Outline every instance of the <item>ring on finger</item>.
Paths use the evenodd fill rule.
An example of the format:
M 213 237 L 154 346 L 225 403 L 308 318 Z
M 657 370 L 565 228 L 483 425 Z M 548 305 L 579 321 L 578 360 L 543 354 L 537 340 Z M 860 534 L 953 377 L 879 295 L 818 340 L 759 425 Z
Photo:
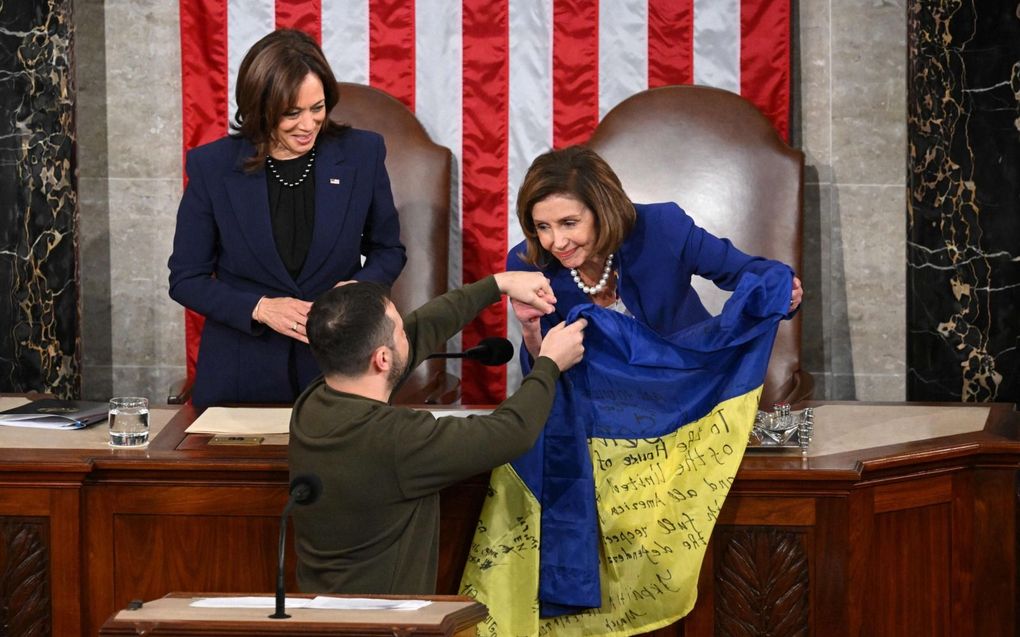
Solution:
M 294 322 L 291 327 L 292 331 L 295 331 L 295 333 L 298 329 L 298 323 L 296 322 Z

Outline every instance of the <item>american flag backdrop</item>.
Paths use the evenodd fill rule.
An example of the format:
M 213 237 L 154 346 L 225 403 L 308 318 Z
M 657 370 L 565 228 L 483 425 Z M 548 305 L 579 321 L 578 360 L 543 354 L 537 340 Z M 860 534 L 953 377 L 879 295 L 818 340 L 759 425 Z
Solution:
M 790 100 L 790 0 L 361 0 L 180 0 L 182 63 L 183 144 L 185 150 L 225 135 L 234 106 L 235 76 L 243 55 L 256 40 L 277 27 L 304 29 L 319 40 L 339 80 L 368 84 L 392 94 L 413 110 L 435 142 L 450 148 L 455 157 L 455 216 L 461 220 L 450 236 L 455 264 L 451 283 L 471 282 L 503 268 L 506 251 L 522 239 L 514 212 L 516 190 L 532 158 L 548 149 L 586 141 L 603 114 L 637 91 L 669 84 L 704 84 L 739 92 L 759 107 L 787 138 Z M 462 374 L 464 403 L 497 403 L 516 382 L 515 367 L 485 368 L 466 362 Z M 508 306 L 491 308 L 462 333 L 464 348 L 486 336 L 507 335 Z M 201 321 L 189 316 L 187 332 L 189 374 L 193 369 Z

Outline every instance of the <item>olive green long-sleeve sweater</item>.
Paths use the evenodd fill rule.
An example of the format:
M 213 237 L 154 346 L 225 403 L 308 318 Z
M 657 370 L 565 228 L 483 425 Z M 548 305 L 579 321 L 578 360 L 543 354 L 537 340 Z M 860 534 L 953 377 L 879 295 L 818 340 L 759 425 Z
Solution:
M 323 493 L 316 503 L 294 509 L 298 580 L 301 591 L 364 594 L 431 594 L 435 591 L 439 537 L 439 491 L 449 485 L 513 460 L 532 446 L 545 423 L 553 401 L 559 369 L 550 358 L 540 357 L 518 391 L 489 415 L 435 418 L 428 412 L 399 407 L 331 389 L 320 379 L 307 389 L 296 401 L 290 427 L 289 460 L 291 476 L 311 472 L 323 479 Z M 492 276 L 434 299 L 405 318 L 405 329 L 410 345 L 410 368 L 420 363 L 485 308 L 499 299 L 499 291 Z

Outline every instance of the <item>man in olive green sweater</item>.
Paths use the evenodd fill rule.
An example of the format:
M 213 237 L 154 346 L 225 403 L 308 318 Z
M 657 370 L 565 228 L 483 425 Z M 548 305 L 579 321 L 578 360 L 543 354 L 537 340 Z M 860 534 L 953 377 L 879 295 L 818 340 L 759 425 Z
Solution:
M 322 495 L 315 503 L 294 510 L 298 583 L 303 592 L 427 594 L 435 593 L 439 538 L 439 491 L 449 485 L 513 460 L 531 447 L 549 415 L 559 374 L 581 360 L 584 320 L 556 327 L 546 335 L 532 370 L 515 393 L 489 415 L 436 418 L 428 412 L 387 404 L 393 390 L 407 371 L 414 368 L 502 294 L 548 313 L 556 300 L 544 275 L 534 272 L 508 272 L 495 275 L 436 298 L 402 319 L 381 286 L 360 282 L 337 287 L 316 300 L 308 316 L 307 332 L 312 350 L 324 374 L 296 400 L 290 427 L 289 460 L 291 476 L 312 472 L 323 480 Z

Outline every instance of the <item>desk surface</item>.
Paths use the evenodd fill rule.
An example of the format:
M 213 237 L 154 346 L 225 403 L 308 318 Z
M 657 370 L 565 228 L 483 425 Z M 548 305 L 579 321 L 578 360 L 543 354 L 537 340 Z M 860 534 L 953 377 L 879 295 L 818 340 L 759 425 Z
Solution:
M 1020 448 L 1020 415 L 1009 404 L 913 404 L 901 403 L 815 402 L 815 431 L 812 446 L 806 458 L 797 450 L 757 450 L 747 453 L 737 477 L 773 479 L 776 472 L 816 472 L 822 479 L 848 479 L 891 464 L 910 462 L 920 455 L 931 461 L 940 457 L 1016 451 Z M 22 466 L 39 461 L 51 461 L 58 457 L 100 467 L 127 468 L 142 461 L 158 471 L 162 460 L 176 467 L 180 462 L 204 463 L 228 461 L 227 465 L 217 464 L 218 469 L 286 471 L 286 436 L 266 436 L 262 445 L 209 445 L 210 435 L 185 432 L 201 412 L 187 405 L 178 410 L 153 408 L 150 418 L 151 443 L 145 450 L 112 450 L 107 444 L 107 430 L 103 424 L 82 430 L 64 431 L 0 427 L 0 449 L 19 449 L 25 452 L 1 458 L 4 462 Z M 23 398 L 0 397 L 0 410 L 25 402 Z
M 127 452 L 144 455 L 145 449 L 112 449 L 109 445 L 109 430 L 107 421 L 103 421 L 89 427 L 73 430 L 60 430 L 23 427 L 0 426 L 0 448 L 37 449 L 76 449 L 103 450 L 112 453 L 123 453 Z M 150 439 L 155 438 L 163 428 L 177 413 L 177 409 L 153 408 L 150 412 Z M 14 408 L 29 402 L 28 398 L 5 396 L 0 396 L 0 411 Z

